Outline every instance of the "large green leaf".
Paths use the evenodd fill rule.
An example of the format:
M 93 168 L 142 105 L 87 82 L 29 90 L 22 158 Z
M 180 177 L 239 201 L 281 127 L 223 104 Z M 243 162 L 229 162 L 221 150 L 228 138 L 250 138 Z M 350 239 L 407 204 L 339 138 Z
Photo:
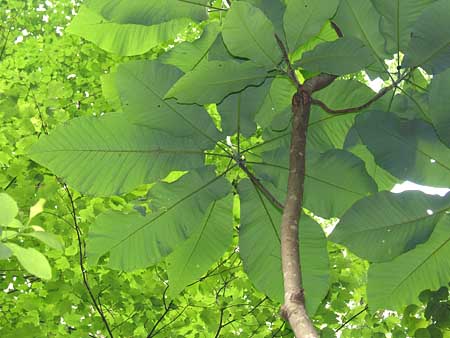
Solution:
M 443 71 L 450 67 L 450 2 L 447 0 L 439 0 L 426 8 L 416 22 L 412 31 L 412 37 L 405 56 L 404 65 L 409 67 L 416 66 L 420 66 L 429 73 L 435 74 Z
M 159 60 L 164 63 L 174 65 L 176 66 L 184 72 L 192 71 L 201 61 L 205 60 L 208 52 L 215 41 L 220 31 L 220 26 L 218 22 L 214 21 L 205 27 L 202 35 L 199 39 L 192 42 L 183 42 L 167 52 L 160 57 Z
M 339 7 L 334 20 L 342 31 L 346 37 L 354 37 L 360 40 L 371 50 L 374 57 L 379 60 L 378 70 L 382 72 L 385 67 L 383 61 L 385 57 L 384 44 L 383 36 L 380 34 L 379 27 L 380 16 L 372 5 L 371 0 L 341 0 Z
M 196 105 L 182 105 L 173 100 L 164 100 L 166 93 L 183 74 L 180 70 L 173 66 L 162 64 L 157 61 L 137 61 L 120 65 L 117 70 L 116 80 L 124 111 L 131 122 L 153 129 L 164 131 L 176 137 L 185 136 L 196 140 L 198 147 L 213 148 L 220 135 L 207 112 L 203 107 Z
M 332 115 L 324 111 L 318 106 L 312 106 L 308 132 L 308 148 L 323 152 L 330 149 L 336 148 L 340 149 L 343 147 L 346 136 L 353 124 L 356 114 Z M 332 109 L 343 109 L 358 106 L 367 102 L 375 93 L 367 86 L 355 80 L 336 80 L 328 87 L 314 94 L 314 98 L 318 99 L 324 102 Z
M 325 218 L 338 217 L 342 215 L 354 202 L 368 195 L 377 191 L 377 187 L 374 181 L 367 173 L 364 162 L 349 152 L 338 150 L 331 150 L 323 154 L 311 153 L 307 154 L 304 201 L 304 207 Z M 278 195 L 281 201 L 287 188 L 288 166 L 288 148 L 281 147 L 276 150 L 264 153 L 262 164 L 255 164 L 255 169 L 259 176 L 272 182 L 280 192 Z
M 16 201 L 6 193 L 0 193 L 0 227 L 6 226 L 12 222 L 17 215 L 18 213 L 18 207 Z
M 187 285 L 199 279 L 225 252 L 231 246 L 233 235 L 233 219 L 232 215 L 233 199 L 230 195 L 221 200 L 213 202 L 207 211 L 200 226 L 192 236 L 178 247 L 167 259 L 168 266 L 167 271 L 169 278 L 169 283 L 168 296 L 172 298 L 177 296 Z
M 70 185 L 82 192 L 99 195 L 111 195 L 127 192 L 141 184 L 151 182 L 164 177 L 172 170 L 184 170 L 201 167 L 204 160 L 203 150 L 195 141 L 188 137 L 179 137 L 145 127 L 130 124 L 122 113 L 111 113 L 99 118 L 91 117 L 76 118 L 66 124 L 58 127 L 48 136 L 42 136 L 37 143 L 32 146 L 28 155 L 35 161 L 47 167 L 58 176 L 62 177 Z
M 96 44 L 101 48 L 120 55 L 135 55 L 142 54 L 162 43 L 173 39 L 186 28 L 191 19 L 201 20 L 206 18 L 206 10 L 200 6 L 195 6 L 175 0 L 135 0 L 131 2 L 124 0 L 92 0 L 85 3 L 69 27 L 68 32 L 82 37 Z M 198 3 L 206 4 L 206 0 L 198 0 Z
M 272 23 L 275 32 L 279 37 L 283 42 L 285 39 L 285 35 L 283 25 L 283 18 L 285 11 L 286 7 L 283 0 L 246 0 L 246 2 L 250 3 L 254 6 L 260 9 Z
M 278 63 L 280 63 L 282 56 L 280 49 L 277 44 L 274 34 L 274 27 L 270 21 L 260 9 L 245 2 L 234 2 L 224 20 L 222 33 L 224 41 L 229 51 L 235 56 L 247 58 L 262 66 L 269 68 L 275 68 Z
M 247 62 L 241 63 L 234 61 L 211 61 L 205 62 L 196 67 L 193 71 L 189 72 L 176 82 L 166 95 L 166 98 L 175 97 L 179 102 L 186 103 L 195 103 L 200 104 L 217 103 L 230 93 L 239 91 L 250 85 L 260 85 L 267 75 L 265 70 L 252 62 Z
M 376 61 L 375 60 L 370 50 L 359 39 L 348 37 L 350 38 L 342 38 L 331 42 L 327 42 L 317 45 L 312 51 L 304 53 L 298 65 L 312 72 L 322 72 L 337 75 L 338 76 L 359 71 L 366 66 Z
M 433 77 L 430 88 L 429 101 L 430 104 L 429 113 L 434 126 L 441 140 L 450 148 L 450 97 L 449 93 L 450 83 L 450 69 Z
M 217 108 L 221 116 L 221 124 L 223 135 L 233 135 L 238 132 L 246 137 L 252 136 L 256 130 L 256 124 L 254 119 L 255 114 L 260 110 L 269 91 L 272 83 L 272 80 L 267 80 L 261 85 L 256 87 L 254 86 L 249 87 L 242 91 L 228 96 L 217 106 Z
M 437 289 L 441 286 L 447 286 L 450 279 L 450 260 L 448 259 L 450 255 L 450 217 L 446 214 L 437 225 L 431 236 L 427 242 L 418 246 L 414 249 L 400 256 L 389 262 L 372 264 L 369 270 L 368 283 L 368 301 L 369 305 L 373 310 L 380 309 L 398 309 L 407 304 L 420 304 L 418 297 L 420 292 L 426 289 Z
M 279 225 L 281 221 L 281 212 L 277 209 L 246 179 L 239 183 L 238 189 L 241 202 L 241 219 L 239 247 L 245 270 L 256 287 L 270 297 L 279 302 L 283 302 L 283 288 L 280 253 L 280 234 Z M 320 225 L 304 214 L 301 218 L 299 235 L 302 272 L 307 310 L 311 315 L 315 313 L 318 306 L 328 291 L 329 285 L 329 266 L 326 239 Z M 264 182 L 268 188 L 273 189 L 270 183 Z
M 24 248 L 20 246 L 13 243 L 8 242 L 3 244 L 10 249 L 13 254 L 26 271 L 40 278 L 47 280 L 51 279 L 52 275 L 51 268 L 45 256 L 34 248 Z
M 332 18 L 336 11 L 339 1 L 337 0 L 287 0 L 287 5 L 284 20 L 284 25 L 289 51 L 292 52 L 296 51 L 300 46 L 319 33 L 322 27 L 328 19 Z
M 381 192 L 375 195 L 367 197 L 355 203 L 342 217 L 330 237 L 332 241 L 343 244 L 360 257 L 375 262 L 380 262 L 390 260 L 409 250 L 413 249 L 417 244 L 425 242 L 444 213 L 450 209 L 450 194 L 445 198 L 427 195 L 418 191 L 407 191 L 400 194 Z
M 447 147 L 441 143 L 431 126 L 422 120 L 403 120 L 395 116 L 395 114 L 378 111 L 371 111 L 357 116 L 355 124 L 360 137 L 374 156 L 377 164 L 398 178 L 425 185 L 446 187 L 450 186 L 450 153 Z
M 374 6 L 381 16 L 380 26 L 380 30 L 384 37 L 385 41 L 385 49 L 390 55 L 400 51 L 404 52 L 411 38 L 412 26 L 426 7 L 426 6 L 435 1 L 436 0 L 409 0 L 405 1 L 399 0 L 371 0 Z
M 94 224 L 91 225 L 87 242 L 87 252 L 89 264 L 96 264 L 100 257 L 109 253 L 109 261 L 108 265 L 112 268 L 128 271 L 149 266 L 158 262 L 173 251 L 175 247 L 187 239 L 200 227 L 211 204 L 227 195 L 230 190 L 230 184 L 222 177 L 216 177 L 212 167 L 207 167 L 188 173 L 173 183 L 159 183 L 149 191 L 153 212 L 145 217 L 136 212 L 127 214 L 110 211 L 99 215 Z

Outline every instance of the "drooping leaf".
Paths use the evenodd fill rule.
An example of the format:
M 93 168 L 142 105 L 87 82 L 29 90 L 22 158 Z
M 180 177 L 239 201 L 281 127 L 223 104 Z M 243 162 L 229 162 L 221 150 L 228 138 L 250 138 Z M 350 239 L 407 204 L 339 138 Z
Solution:
M 6 226 L 14 220 L 18 213 L 18 207 L 16 201 L 6 193 L 0 193 L 0 227 L 2 226 Z
M 204 216 L 201 224 L 193 235 L 179 246 L 176 249 L 167 259 L 168 266 L 167 271 L 169 278 L 169 283 L 168 296 L 172 298 L 176 297 L 187 285 L 199 279 L 225 252 L 230 247 L 233 235 L 232 216 L 232 212 L 233 200 L 231 194 L 223 199 L 212 203 Z
M 450 96 L 448 93 L 450 86 L 450 69 L 433 77 L 430 87 L 430 104 L 429 113 L 433 124 L 441 140 L 450 148 Z
M 388 261 L 412 249 L 418 244 L 425 242 L 442 216 L 450 207 L 450 193 L 447 197 L 431 196 L 418 191 L 407 191 L 400 194 L 381 192 L 375 195 L 367 197 L 355 203 L 342 217 L 330 237 L 332 241 L 343 244 L 360 257 L 375 262 Z
M 342 75 L 356 72 L 368 65 L 375 62 L 375 60 L 370 50 L 358 39 L 350 37 L 348 38 L 345 37 L 334 41 L 317 45 L 312 51 L 304 53 L 298 65 L 312 72 L 320 72 L 332 74 L 339 76 Z
M 379 26 L 380 16 L 372 4 L 370 0 L 342 0 L 337 11 L 336 15 L 333 20 L 339 27 L 346 37 L 353 37 L 360 40 L 371 50 L 374 58 L 379 60 L 376 70 L 381 72 L 385 70 L 384 62 L 383 61 L 386 56 L 384 49 L 384 40 L 379 31 Z
M 296 51 L 300 46 L 319 33 L 321 29 L 328 19 L 332 18 L 336 11 L 339 1 L 335 0 L 287 0 L 287 5 L 284 20 L 284 25 L 289 51 L 292 52 Z
M 450 30 L 450 2 L 446 0 L 440 0 L 433 3 L 426 8 L 417 20 L 413 27 L 411 40 L 407 49 L 403 65 L 409 67 L 420 66 L 429 73 L 434 74 L 440 73 L 450 67 L 450 36 L 448 33 Z
M 172 170 L 186 170 L 203 166 L 203 151 L 195 141 L 187 137 L 178 137 L 159 131 L 131 124 L 127 120 L 122 113 L 111 113 L 99 118 L 85 117 L 74 119 L 65 125 L 59 126 L 48 136 L 42 136 L 38 142 L 31 147 L 29 154 L 33 160 L 47 167 L 57 175 L 64 178 L 67 183 L 82 192 L 99 195 L 109 195 L 127 192 L 141 184 L 151 182 L 164 177 Z
M 255 133 L 256 129 L 256 124 L 254 120 L 255 114 L 260 110 L 269 91 L 272 81 L 266 80 L 262 85 L 255 87 L 253 86 L 249 87 L 242 91 L 228 96 L 217 106 L 217 108 L 221 116 L 221 121 L 222 131 L 224 135 L 233 135 L 239 131 L 244 137 L 249 137 Z
M 224 20 L 222 33 L 225 44 L 230 52 L 234 55 L 240 57 L 247 58 L 262 66 L 270 69 L 275 67 L 281 60 L 281 51 L 277 44 L 274 34 L 274 27 L 270 21 L 260 9 L 245 2 L 234 2 Z
M 19 262 L 23 267 L 26 270 L 30 273 L 38 277 L 43 279 L 48 280 L 52 278 L 52 273 L 51 268 L 45 256 L 34 248 L 24 248 L 20 246 L 10 242 L 3 244 L 8 247 Z
M 185 29 L 191 20 L 201 20 L 206 18 L 206 9 L 201 6 L 195 6 L 175 0 L 162 1 L 158 0 L 136 0 L 132 2 L 121 0 L 110 1 L 106 0 L 91 0 L 81 7 L 80 11 L 74 19 L 68 29 L 69 33 L 78 35 L 96 44 L 101 48 L 120 55 L 138 55 L 146 52 L 158 45 L 174 38 Z M 205 4 L 207 0 L 200 0 L 197 2 Z
M 266 78 L 266 73 L 264 69 L 251 62 L 240 63 L 233 61 L 228 61 L 224 62 L 218 61 L 212 61 L 203 63 L 177 81 L 165 96 L 167 98 L 175 97 L 179 102 L 186 103 L 195 103 L 199 104 L 216 103 L 220 102 L 227 94 L 239 91 L 251 85 L 259 85 Z
M 304 207 L 318 215 L 325 218 L 338 217 L 342 215 L 354 202 L 368 195 L 377 191 L 376 185 L 372 178 L 368 175 L 363 161 L 352 154 L 345 151 L 335 150 L 331 150 L 322 154 L 308 153 L 306 166 L 304 201 Z M 260 164 L 255 164 L 255 169 L 259 176 L 271 182 L 281 191 L 285 194 L 287 185 L 288 169 L 288 148 L 281 147 L 276 150 L 269 152 L 263 154 L 263 162 Z
M 214 21 L 209 24 L 205 27 L 202 35 L 199 39 L 192 42 L 183 42 L 167 52 L 158 59 L 163 63 L 174 65 L 184 72 L 188 72 L 192 70 L 201 62 L 206 59 L 207 53 L 216 39 L 220 31 L 219 23 Z
M 270 297 L 279 302 L 283 302 L 283 288 L 280 251 L 280 234 L 279 225 L 281 221 L 281 212 L 277 209 L 246 179 L 239 183 L 238 189 L 241 202 L 241 219 L 239 247 L 245 270 L 256 287 Z M 301 218 L 299 234 L 302 271 L 307 311 L 312 315 L 316 312 L 318 306 L 328 291 L 329 285 L 329 276 L 328 255 L 326 247 L 326 238 L 320 226 L 308 216 L 303 214 Z M 270 183 L 263 182 L 269 190 L 274 189 Z
M 230 189 L 229 183 L 222 177 L 216 177 L 212 167 L 206 167 L 196 171 L 192 171 L 173 183 L 159 183 L 149 191 L 154 212 L 144 217 L 137 212 L 126 214 L 119 212 L 107 212 L 99 215 L 90 229 L 87 242 L 87 252 L 89 264 L 96 264 L 100 257 L 109 253 L 109 261 L 108 265 L 112 268 L 128 271 L 149 266 L 158 262 L 173 251 L 175 247 L 187 239 L 199 228 L 211 204 L 227 195 Z
M 182 105 L 173 100 L 165 100 L 164 96 L 177 80 L 182 76 L 182 72 L 174 66 L 162 64 L 157 61 L 137 61 L 120 65 L 117 70 L 116 78 L 118 89 L 126 116 L 132 122 L 152 129 L 161 130 L 176 137 L 189 137 L 197 142 L 198 147 L 213 148 L 220 135 L 213 122 L 205 109 L 197 105 Z
M 398 309 L 407 304 L 420 304 L 418 296 L 420 292 L 426 289 L 437 289 L 441 286 L 447 285 L 450 278 L 450 262 L 448 258 L 450 255 L 450 217 L 446 214 L 437 225 L 428 241 L 419 245 L 414 249 L 400 256 L 389 262 L 372 264 L 369 270 L 368 283 L 368 302 L 371 309 Z
M 424 185 L 447 187 L 450 185 L 450 154 L 447 147 L 441 143 L 431 126 L 422 120 L 401 120 L 395 114 L 378 111 L 371 111 L 357 116 L 355 124 L 359 135 L 365 144 L 374 156 L 377 164 L 398 178 Z
M 406 1 L 396 0 L 371 0 L 374 6 L 381 16 L 380 27 L 380 31 L 384 37 L 385 41 L 385 49 L 390 54 L 398 53 L 400 51 L 404 52 L 411 38 L 411 34 L 413 25 L 417 19 L 426 7 L 436 0 L 410 0 Z

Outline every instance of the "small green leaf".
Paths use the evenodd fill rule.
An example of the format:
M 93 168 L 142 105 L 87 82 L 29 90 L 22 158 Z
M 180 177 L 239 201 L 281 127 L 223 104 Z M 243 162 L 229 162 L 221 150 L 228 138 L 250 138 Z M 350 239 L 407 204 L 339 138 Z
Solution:
M 64 250 L 63 242 L 61 238 L 58 236 L 54 234 L 42 231 L 33 231 L 35 232 L 26 233 L 22 233 L 23 236 L 26 236 L 33 237 L 39 240 L 48 246 L 57 250 L 62 251 Z
M 30 208 L 29 218 L 28 223 L 36 216 L 43 212 L 45 203 L 46 203 L 46 200 L 41 198 L 37 203 Z
M 11 243 L 4 244 L 11 250 L 13 254 L 18 260 L 25 270 L 34 275 L 40 278 L 47 280 L 51 279 L 52 275 L 51 268 L 47 259 L 42 253 L 33 248 L 23 248 L 15 244 Z
M 0 258 L 1 260 L 8 259 L 12 254 L 12 252 L 5 244 L 1 243 L 0 244 Z
M 9 196 L 8 194 L 4 193 L 0 193 L 0 226 L 6 226 L 12 222 L 17 215 L 18 213 L 18 208 L 17 204 L 14 199 Z

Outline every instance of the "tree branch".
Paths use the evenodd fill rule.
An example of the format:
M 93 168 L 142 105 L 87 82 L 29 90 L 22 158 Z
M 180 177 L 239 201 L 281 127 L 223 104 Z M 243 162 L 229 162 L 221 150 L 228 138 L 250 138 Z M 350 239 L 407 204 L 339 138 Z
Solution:
M 310 93 L 300 89 L 293 97 L 292 102 L 293 122 L 291 136 L 291 140 L 289 162 L 289 173 L 288 180 L 287 195 L 282 217 L 281 228 L 281 250 L 282 266 L 284 285 L 284 303 L 281 309 L 281 314 L 290 324 L 297 338 L 317 338 L 318 335 L 311 321 L 306 312 L 304 293 L 302 281 L 299 245 L 299 223 L 302 207 L 304 187 L 305 170 L 306 136 L 311 104 L 310 98 Z
M 298 90 L 300 89 L 302 85 L 300 83 L 290 61 L 288 52 L 283 42 L 277 34 L 275 34 L 275 38 L 283 56 L 283 59 L 287 66 L 287 74 Z

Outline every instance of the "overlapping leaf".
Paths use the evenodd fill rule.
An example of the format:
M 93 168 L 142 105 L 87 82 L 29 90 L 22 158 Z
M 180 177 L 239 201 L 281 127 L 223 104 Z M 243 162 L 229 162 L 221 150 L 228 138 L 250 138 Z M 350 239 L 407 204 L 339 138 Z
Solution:
M 389 262 L 372 264 L 369 270 L 368 291 L 368 298 L 369 306 L 374 310 L 383 308 L 396 309 L 408 304 L 419 304 L 418 296 L 420 292 L 426 289 L 436 290 L 441 286 L 447 285 L 450 278 L 450 261 L 448 258 L 450 255 L 450 217 L 446 214 L 437 225 L 429 240 L 425 243 Z
M 121 113 L 111 113 L 99 118 L 89 117 L 78 118 L 58 127 L 48 136 L 43 136 L 30 150 L 29 154 L 32 159 L 47 167 L 76 189 L 90 194 L 103 195 L 119 194 L 130 191 L 138 185 L 151 182 L 164 177 L 172 170 L 186 170 L 203 166 L 203 150 L 195 141 L 188 137 L 179 137 L 160 131 L 141 126 L 130 124 Z
M 341 38 L 335 41 L 319 44 L 316 48 L 309 52 L 304 53 L 298 65 L 312 72 L 320 72 L 332 74 L 339 76 L 342 75 L 356 72 L 376 61 L 375 60 L 371 52 L 359 39 L 349 37 L 351 38 Z
M 275 300 L 283 302 L 283 289 L 280 250 L 280 234 L 279 225 L 281 221 L 281 212 L 277 209 L 247 180 L 243 180 L 239 184 L 238 190 L 241 201 L 241 219 L 239 248 L 246 272 L 257 288 Z M 329 285 L 329 266 L 325 235 L 319 225 L 304 213 L 301 218 L 299 234 L 301 263 L 307 311 L 312 315 L 328 291 Z M 269 188 L 274 188 L 265 182 Z
M 397 0 L 371 0 L 374 6 L 381 16 L 380 27 L 380 31 L 384 37 L 385 41 L 385 49 L 390 55 L 400 51 L 404 52 L 411 38 L 411 34 L 413 25 L 417 19 L 426 7 L 436 0 L 409 0 L 405 1 Z
M 261 84 L 267 75 L 264 69 L 252 62 L 245 62 L 241 63 L 229 60 L 231 61 L 212 61 L 203 63 L 199 65 L 192 71 L 183 76 L 169 91 L 166 95 L 166 99 L 174 97 L 180 102 L 185 103 L 195 103 L 200 104 L 217 103 L 230 93 L 237 92 L 251 85 L 257 85 Z
M 69 33 L 78 35 L 96 44 L 102 49 L 122 55 L 134 55 L 143 54 L 159 44 L 175 38 L 177 34 L 182 33 L 191 20 L 201 20 L 206 18 L 206 11 L 204 7 L 181 2 L 174 0 L 136 0 L 132 1 L 120 0 L 111 1 L 105 0 L 91 0 L 86 3 L 72 22 L 69 28 Z M 207 0 L 198 0 L 198 4 L 205 4 Z
M 437 223 L 450 207 L 450 194 L 445 198 L 427 195 L 418 191 L 409 191 L 397 194 L 387 192 L 381 192 L 358 201 L 343 215 L 330 237 L 332 241 L 345 245 L 359 256 L 374 262 L 380 262 L 390 260 L 426 241 Z
M 216 177 L 212 167 L 205 167 L 196 171 L 192 171 L 173 183 L 159 183 L 149 191 L 153 212 L 147 216 L 143 216 L 137 212 L 126 214 L 118 212 L 107 212 L 98 216 L 95 222 L 90 228 L 87 244 L 87 253 L 89 262 L 94 265 L 102 255 L 109 253 L 109 261 L 108 265 L 112 268 L 128 271 L 149 266 L 156 263 L 169 254 L 192 234 L 199 229 L 206 216 L 211 204 L 227 195 L 230 190 L 229 183 L 221 176 Z
M 379 111 L 371 111 L 360 115 L 356 119 L 355 125 L 359 135 L 365 144 L 374 156 L 377 164 L 398 178 L 415 182 L 419 184 L 446 187 L 450 186 L 450 154 L 447 147 L 441 143 L 431 126 L 422 120 L 403 120 L 390 113 L 386 113 Z
M 201 224 L 193 235 L 179 246 L 167 259 L 169 282 L 168 296 L 173 298 L 177 295 L 189 284 L 199 279 L 225 252 L 230 247 L 233 237 L 232 214 L 233 200 L 231 194 L 223 199 L 212 203 L 204 216 Z
M 404 65 L 408 67 L 419 66 L 426 70 L 429 73 L 436 74 L 441 72 L 450 67 L 450 36 L 448 33 L 450 30 L 450 2 L 446 0 L 439 0 L 426 8 L 417 20 L 412 30 L 412 37 L 405 56 Z
M 429 113 L 434 126 L 441 140 L 450 148 L 450 96 L 448 93 L 450 86 L 450 69 L 444 72 L 435 76 L 431 82 L 429 102 L 430 104 Z
M 245 2 L 235 2 L 231 8 L 224 21 L 223 28 L 223 39 L 229 51 L 236 56 L 247 58 L 262 66 L 269 68 L 274 68 L 281 60 L 282 55 L 275 38 L 273 25 L 270 21 L 260 9 Z
M 288 0 L 284 20 L 284 25 L 289 51 L 292 52 L 296 51 L 300 46 L 319 33 L 321 29 L 325 24 L 328 19 L 332 18 L 336 11 L 339 1 L 337 0 Z

